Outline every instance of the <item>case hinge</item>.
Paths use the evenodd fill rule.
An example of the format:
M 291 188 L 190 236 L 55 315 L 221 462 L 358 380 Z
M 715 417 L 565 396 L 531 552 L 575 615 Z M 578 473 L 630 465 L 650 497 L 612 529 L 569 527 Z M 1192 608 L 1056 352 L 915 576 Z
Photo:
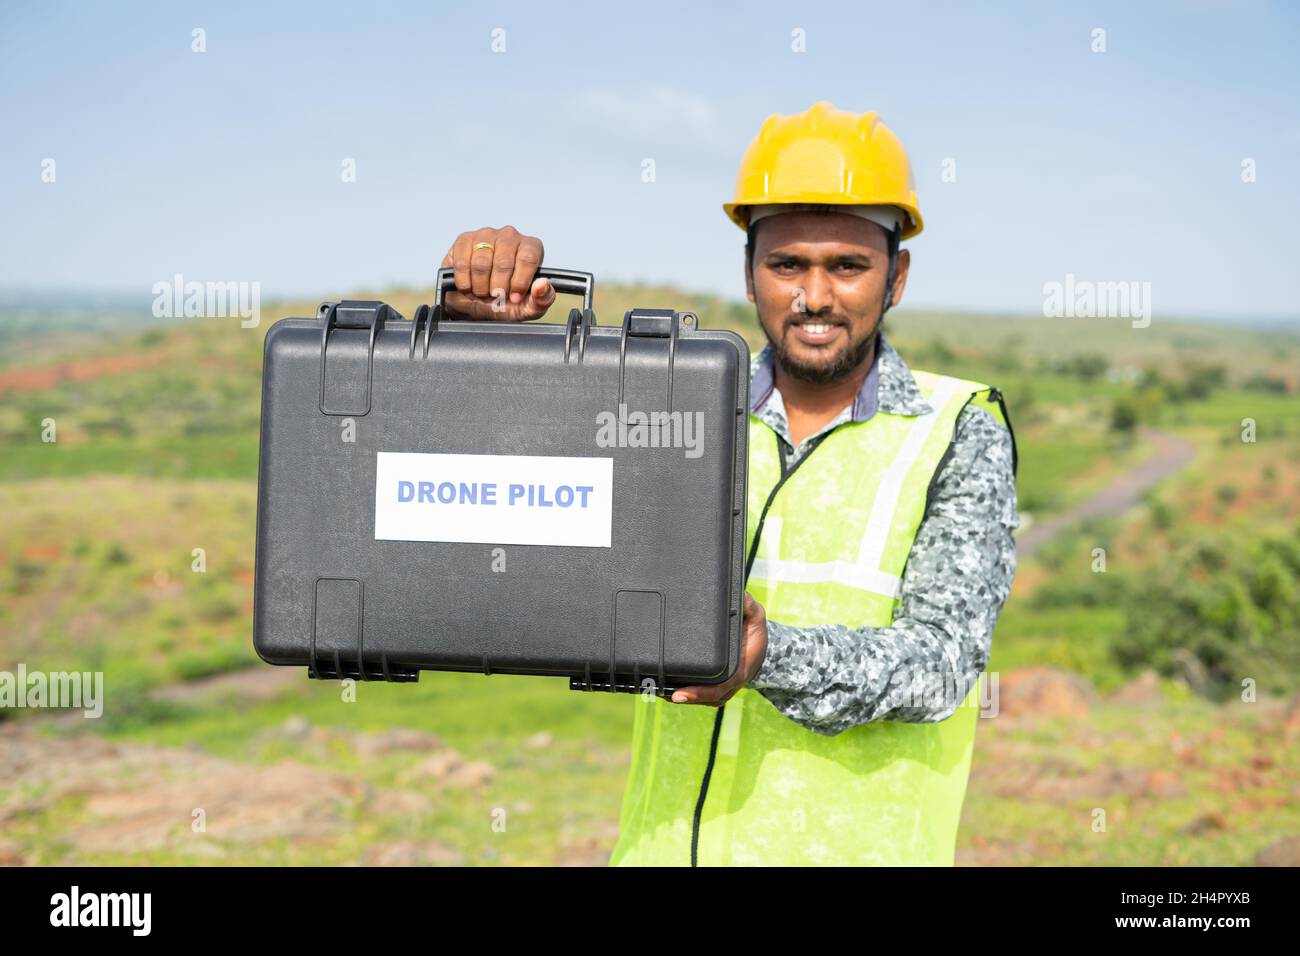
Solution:
M 584 676 L 569 676 L 569 688 L 574 691 L 585 692 L 626 693 L 651 693 L 655 696 L 669 698 L 678 687 L 669 685 L 661 686 L 651 678 L 639 679 L 625 675 L 615 675 L 611 681 L 608 675 L 594 675 L 588 671 Z

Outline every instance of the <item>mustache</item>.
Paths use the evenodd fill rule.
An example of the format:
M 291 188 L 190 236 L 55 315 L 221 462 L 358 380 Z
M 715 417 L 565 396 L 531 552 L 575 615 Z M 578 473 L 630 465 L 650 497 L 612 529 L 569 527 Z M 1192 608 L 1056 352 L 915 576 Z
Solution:
M 850 327 L 851 324 L 847 318 L 837 315 L 821 315 L 809 313 L 799 313 L 783 318 L 782 330 L 784 331 L 795 325 L 807 323 L 817 323 L 835 326 Z

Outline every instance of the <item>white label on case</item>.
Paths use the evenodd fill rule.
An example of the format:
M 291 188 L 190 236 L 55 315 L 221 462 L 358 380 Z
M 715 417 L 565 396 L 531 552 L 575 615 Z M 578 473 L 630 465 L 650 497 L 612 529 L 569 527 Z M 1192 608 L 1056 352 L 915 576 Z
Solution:
M 601 458 L 378 452 L 376 473 L 375 538 L 379 540 L 611 547 L 613 458 Z

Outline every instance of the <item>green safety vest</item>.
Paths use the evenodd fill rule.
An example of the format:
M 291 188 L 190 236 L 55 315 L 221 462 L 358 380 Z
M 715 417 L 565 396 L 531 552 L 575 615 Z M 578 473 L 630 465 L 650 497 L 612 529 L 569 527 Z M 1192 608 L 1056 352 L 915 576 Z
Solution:
M 814 733 L 783 715 L 758 691 L 744 687 L 722 708 L 671 703 L 653 695 L 637 695 L 630 768 L 611 865 L 951 865 L 972 752 L 978 705 L 977 683 L 949 719 L 928 723 L 873 721 L 831 736 Z M 799 627 L 824 623 L 877 627 L 891 625 L 907 558 L 925 511 L 930 483 L 951 445 L 957 417 L 968 402 L 978 403 L 1010 429 L 1000 393 L 981 383 L 914 370 L 913 376 L 933 411 L 917 417 L 878 411 L 865 422 L 846 422 L 826 434 L 787 475 L 776 433 L 753 415 L 749 420 L 748 538 L 751 567 L 746 587 L 772 620 Z

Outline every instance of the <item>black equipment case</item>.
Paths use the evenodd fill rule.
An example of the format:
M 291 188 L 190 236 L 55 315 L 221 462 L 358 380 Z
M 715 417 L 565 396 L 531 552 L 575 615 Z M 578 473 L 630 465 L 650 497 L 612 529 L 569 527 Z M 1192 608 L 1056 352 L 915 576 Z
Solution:
M 260 657 L 272 664 L 306 666 L 310 677 L 413 681 L 421 669 L 568 676 L 572 689 L 669 693 L 680 686 L 726 681 L 739 665 L 745 531 L 749 351 L 743 339 L 728 330 L 702 330 L 694 313 L 632 308 L 619 327 L 598 326 L 591 306 L 595 280 L 588 273 L 542 268 L 558 292 L 582 294 L 585 308 L 571 310 L 565 324 L 454 320 L 443 317 L 442 294 L 455 286 L 451 270 L 440 270 L 434 305 L 421 305 L 410 322 L 378 301 L 323 303 L 316 318 L 288 318 L 273 324 L 264 341 L 253 642 Z

